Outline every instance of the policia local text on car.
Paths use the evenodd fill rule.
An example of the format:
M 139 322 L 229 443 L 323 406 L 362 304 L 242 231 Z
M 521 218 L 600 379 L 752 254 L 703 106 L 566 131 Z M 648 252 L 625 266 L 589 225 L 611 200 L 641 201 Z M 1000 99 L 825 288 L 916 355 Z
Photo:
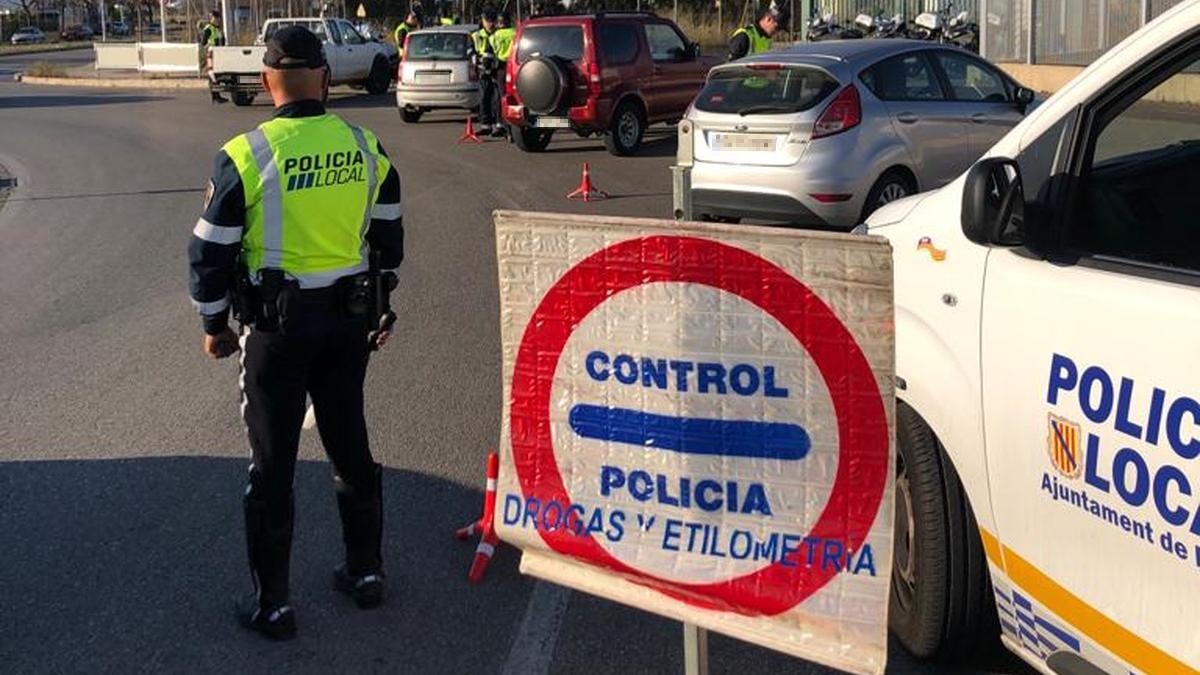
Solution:
M 189 246 L 191 296 L 203 319 L 205 353 L 222 359 L 241 349 L 242 408 L 253 456 L 243 506 L 254 592 L 239 602 L 238 617 L 244 625 L 273 638 L 288 638 L 296 633 L 295 613 L 289 604 L 289 566 L 293 524 L 292 484 L 306 395 L 312 398 L 321 439 L 332 462 L 345 546 L 345 562 L 335 570 L 335 582 L 363 608 L 377 605 L 383 600 L 381 467 L 371 458 L 363 410 L 363 385 L 369 350 L 386 342 L 393 318 L 386 301 L 404 252 L 399 176 L 373 134 L 324 111 L 330 76 L 320 41 L 299 25 L 277 31 L 268 42 L 262 83 L 277 105 L 274 118 L 228 142 L 218 154 L 203 217 L 197 222 Z M 240 340 L 227 325 L 231 302 L 242 329 Z
M 729 60 L 735 60 L 748 55 L 770 51 L 773 37 L 789 20 L 788 10 L 772 1 L 769 6 L 759 14 L 756 22 L 737 29 L 731 35 L 729 42 Z

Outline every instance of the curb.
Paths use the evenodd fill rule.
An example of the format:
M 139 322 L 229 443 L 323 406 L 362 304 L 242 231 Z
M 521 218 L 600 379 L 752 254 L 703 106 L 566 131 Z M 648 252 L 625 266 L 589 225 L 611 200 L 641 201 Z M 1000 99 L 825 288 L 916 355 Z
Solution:
M 19 80 L 25 84 L 109 88 L 168 89 L 178 90 L 183 89 L 209 89 L 209 84 L 207 80 L 199 79 L 175 79 L 157 78 L 151 79 L 129 78 L 88 78 L 66 77 L 39 77 L 23 75 Z
M 48 54 L 57 52 L 74 51 L 93 48 L 95 42 L 84 42 L 76 45 L 57 47 L 50 47 L 38 49 L 6 50 L 0 52 L 0 58 L 7 57 L 16 57 L 28 55 Z

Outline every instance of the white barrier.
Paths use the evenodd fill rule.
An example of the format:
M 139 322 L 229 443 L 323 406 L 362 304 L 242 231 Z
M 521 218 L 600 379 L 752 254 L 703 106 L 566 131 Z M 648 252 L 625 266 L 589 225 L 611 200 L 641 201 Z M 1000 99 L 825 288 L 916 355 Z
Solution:
M 200 73 L 200 59 L 199 46 L 194 44 L 166 43 L 112 43 L 108 44 L 95 44 L 95 69 L 100 70 L 136 70 L 141 72 L 162 73 Z
M 108 44 L 96 43 L 94 47 L 95 55 L 95 68 L 99 70 L 104 69 L 127 70 L 139 70 L 141 65 L 141 57 L 138 44 L 129 43 L 116 43 Z
M 194 44 L 150 43 L 139 43 L 141 54 L 141 72 L 186 73 L 200 73 L 199 46 Z

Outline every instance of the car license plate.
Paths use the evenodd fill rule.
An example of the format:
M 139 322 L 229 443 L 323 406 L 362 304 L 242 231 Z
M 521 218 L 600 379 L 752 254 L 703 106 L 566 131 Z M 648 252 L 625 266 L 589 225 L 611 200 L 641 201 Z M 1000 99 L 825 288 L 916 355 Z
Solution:
M 415 84 L 450 84 L 451 80 L 451 73 L 448 71 L 417 71 L 415 79 Z
M 570 128 L 570 123 L 567 117 L 538 117 L 532 119 L 532 126 L 540 128 Z
M 775 137 L 771 135 L 734 133 L 712 133 L 711 144 L 714 150 L 723 151 L 748 151 L 769 152 L 775 150 Z

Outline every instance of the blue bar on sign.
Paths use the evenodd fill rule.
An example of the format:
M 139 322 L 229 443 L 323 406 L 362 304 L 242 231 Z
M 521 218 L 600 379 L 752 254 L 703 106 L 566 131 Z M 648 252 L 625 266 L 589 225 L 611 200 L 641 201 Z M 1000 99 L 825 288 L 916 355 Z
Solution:
M 577 404 L 571 410 L 568 421 L 575 433 L 584 438 L 616 442 L 689 454 L 768 459 L 799 460 L 806 455 L 812 443 L 805 429 L 799 425 L 786 423 L 677 417 L 643 412 L 629 409 Z

